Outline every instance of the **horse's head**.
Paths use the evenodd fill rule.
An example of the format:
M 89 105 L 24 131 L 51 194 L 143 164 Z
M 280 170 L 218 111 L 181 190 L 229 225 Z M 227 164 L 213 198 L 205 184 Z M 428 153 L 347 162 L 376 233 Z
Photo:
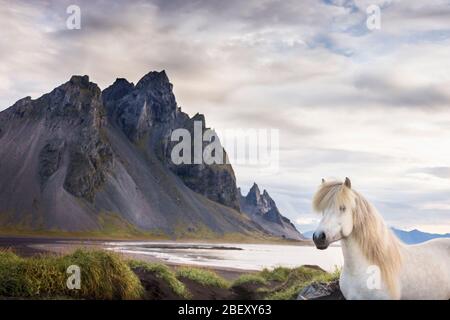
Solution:
M 313 235 L 313 240 L 317 248 L 322 250 L 325 249 L 332 243 L 350 235 L 353 229 L 353 210 L 355 206 L 355 195 L 351 188 L 351 183 L 348 177 L 344 183 L 335 181 L 327 182 L 323 179 L 320 187 L 314 196 L 313 203 L 313 207 L 315 211 L 322 213 L 322 218 L 319 225 Z

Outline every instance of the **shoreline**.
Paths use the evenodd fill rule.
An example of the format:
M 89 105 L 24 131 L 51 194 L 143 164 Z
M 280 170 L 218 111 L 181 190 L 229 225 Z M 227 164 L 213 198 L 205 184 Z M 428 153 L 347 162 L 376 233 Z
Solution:
M 4 237 L 0 236 L 0 250 L 11 250 L 18 255 L 24 257 L 30 257 L 49 254 L 62 255 L 69 254 L 79 248 L 90 249 L 99 249 L 106 250 L 107 246 L 104 242 L 139 242 L 133 241 L 112 240 L 84 239 L 51 238 L 21 237 Z M 239 268 L 224 267 L 171 262 L 153 256 L 131 253 L 111 251 L 117 253 L 128 260 L 137 260 L 152 263 L 160 263 L 168 266 L 172 269 L 179 267 L 193 267 L 201 269 L 211 270 L 215 272 L 219 275 L 228 280 L 234 280 L 245 274 L 257 273 L 258 271 L 254 270 Z M 177 241 L 151 241 L 157 243 L 181 243 Z M 201 244 L 207 242 L 195 242 Z M 187 241 L 182 243 L 189 243 Z
M 2 240 L 7 242 L 15 240 L 22 241 L 26 240 L 31 241 L 39 240 L 40 241 L 80 241 L 103 242 L 144 242 L 177 243 L 208 243 L 213 244 L 217 243 L 242 244 L 265 244 L 303 246 L 314 246 L 312 239 L 297 240 L 277 238 L 258 238 L 246 237 L 234 239 L 235 238 L 221 237 L 219 236 L 211 239 L 187 238 L 152 237 L 132 236 L 103 236 L 79 235 L 67 233 L 66 235 L 62 234 L 24 234 L 4 233 L 0 232 L 0 248 Z
M 216 261 L 198 263 L 195 261 L 176 261 L 179 259 L 167 259 L 164 255 L 162 256 L 135 251 L 128 251 L 121 249 L 114 250 L 116 245 L 119 244 L 118 246 L 143 242 L 154 248 L 161 250 L 164 253 L 168 253 L 172 250 L 179 250 L 179 245 L 187 252 L 197 249 L 203 245 L 210 245 L 215 247 L 209 248 L 200 248 L 210 251 L 216 249 L 226 250 L 241 251 L 240 245 L 262 245 L 300 247 L 313 247 L 304 243 L 287 243 L 283 242 L 273 243 L 248 243 L 244 242 L 226 243 L 225 242 L 191 241 L 184 239 L 183 241 L 167 240 L 160 240 L 146 241 L 110 239 L 106 240 L 94 239 L 63 238 L 45 237 L 8 237 L 0 236 L 0 250 L 9 248 L 18 255 L 24 257 L 28 257 L 51 254 L 58 255 L 72 254 L 76 249 L 105 250 L 116 253 L 128 260 L 138 260 L 151 263 L 158 263 L 166 265 L 173 269 L 184 266 L 206 269 L 212 270 L 225 275 L 226 278 L 233 278 L 239 275 L 251 273 L 255 273 L 264 269 L 248 265 L 229 264 L 229 261 L 224 261 L 224 264 Z M 332 272 L 333 268 L 323 263 L 312 261 L 304 261 L 297 265 L 318 265 L 323 269 Z M 285 267 L 294 267 L 292 264 Z

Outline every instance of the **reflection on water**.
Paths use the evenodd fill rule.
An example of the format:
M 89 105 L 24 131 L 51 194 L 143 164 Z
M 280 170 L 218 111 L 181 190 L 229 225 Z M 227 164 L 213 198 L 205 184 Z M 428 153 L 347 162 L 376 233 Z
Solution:
M 317 265 L 326 270 L 333 271 L 336 266 L 342 266 L 343 260 L 340 246 L 330 247 L 326 250 L 321 251 L 311 246 L 278 245 L 262 244 L 210 244 L 162 242 L 113 242 L 105 244 L 109 250 L 156 258 L 170 263 L 243 269 L 252 270 L 260 270 L 264 268 L 272 268 L 277 266 L 294 267 L 307 264 L 312 265 Z

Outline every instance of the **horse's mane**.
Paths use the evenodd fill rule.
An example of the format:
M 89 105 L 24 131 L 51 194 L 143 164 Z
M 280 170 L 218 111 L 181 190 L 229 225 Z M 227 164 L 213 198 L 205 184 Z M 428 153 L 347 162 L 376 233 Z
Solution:
M 335 181 L 322 183 L 315 195 L 313 201 L 313 207 L 315 211 L 320 212 L 335 205 L 338 208 L 343 205 L 348 208 L 352 208 L 353 220 L 353 230 L 350 236 L 354 238 L 368 261 L 380 268 L 382 276 L 390 292 L 395 298 L 399 293 L 399 289 L 395 280 L 402 264 L 401 248 L 402 244 L 390 230 L 386 225 L 382 217 L 373 206 L 364 197 L 341 182 Z

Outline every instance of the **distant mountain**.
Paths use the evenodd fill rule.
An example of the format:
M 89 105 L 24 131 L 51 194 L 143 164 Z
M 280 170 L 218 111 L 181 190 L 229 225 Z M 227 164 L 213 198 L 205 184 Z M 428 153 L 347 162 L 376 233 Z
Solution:
M 307 231 L 302 233 L 304 237 L 308 239 L 312 239 L 314 231 Z
M 432 239 L 439 238 L 450 238 L 450 233 L 444 234 L 435 234 L 423 232 L 416 229 L 410 231 L 406 231 L 394 228 L 392 228 L 392 229 L 397 236 L 398 237 L 405 243 L 410 244 L 415 244 L 427 241 Z
M 245 213 L 254 221 L 263 227 L 268 232 L 287 239 L 303 240 L 304 238 L 301 233 L 297 230 L 292 222 L 281 214 L 277 207 L 275 202 L 265 189 L 261 195 L 260 189 L 255 182 L 245 197 L 241 193 L 239 188 L 241 210 Z
M 406 231 L 394 228 L 391 228 L 398 238 L 403 242 L 407 244 L 415 244 L 427 241 L 432 239 L 439 238 L 450 238 L 450 233 L 444 234 L 435 234 L 423 232 L 416 229 L 411 231 Z M 303 236 L 308 239 L 312 239 L 312 234 L 313 236 L 314 231 L 306 231 L 308 232 L 303 232 Z
M 69 81 L 37 99 L 24 98 L 0 113 L 0 230 L 37 231 L 114 233 L 125 234 L 138 232 L 160 236 L 200 238 L 233 234 L 261 237 L 282 234 L 276 229 L 272 233 L 263 218 L 260 223 L 240 211 L 240 198 L 233 169 L 229 164 L 198 164 L 174 165 L 170 156 L 174 143 L 169 139 L 173 130 L 183 128 L 192 132 L 195 121 L 202 121 L 202 130 L 206 129 L 204 116 L 198 114 L 191 118 L 178 107 L 166 72 L 149 72 L 135 85 L 124 79 L 118 79 L 103 91 L 86 76 L 73 76 Z M 271 223 L 289 227 L 295 235 L 294 227 L 274 209 L 267 215 L 275 220 Z

